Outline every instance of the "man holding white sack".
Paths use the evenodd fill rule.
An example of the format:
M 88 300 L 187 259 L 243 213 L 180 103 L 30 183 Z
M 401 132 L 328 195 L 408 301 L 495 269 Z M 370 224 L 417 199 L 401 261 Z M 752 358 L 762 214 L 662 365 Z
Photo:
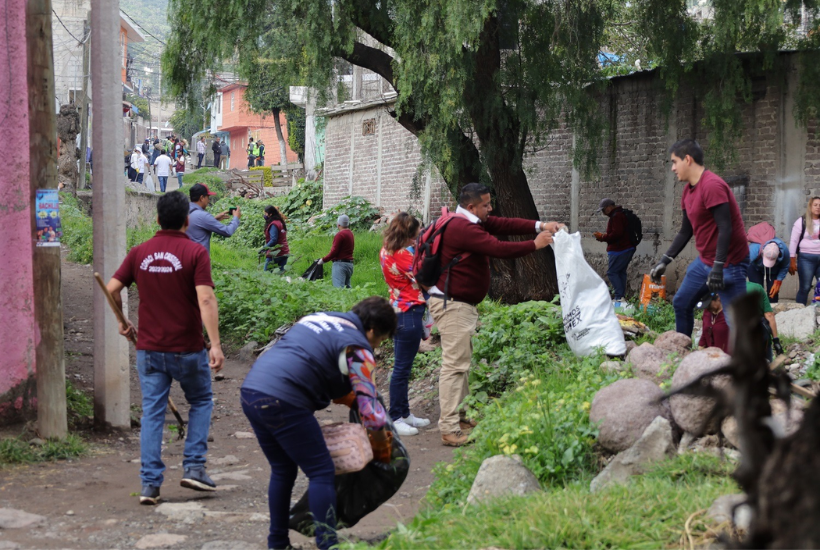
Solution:
M 718 293 L 725 308 L 729 306 L 736 297 L 746 294 L 746 276 L 749 265 L 749 247 L 746 239 L 745 228 L 739 207 L 732 191 L 723 179 L 705 168 L 703 150 L 695 140 L 686 139 L 676 142 L 670 149 L 672 169 L 680 182 L 686 182 L 681 198 L 682 226 L 666 253 L 649 274 L 654 282 L 659 284 L 667 266 L 682 250 L 694 235 L 698 257 L 688 267 L 684 279 L 673 300 L 676 320 L 676 331 L 688 336 L 692 334 L 694 322 L 694 309 L 700 298 L 708 291 Z
M 458 447 L 468 443 L 466 432 L 474 425 L 460 410 L 462 402 L 469 392 L 468 376 L 472 355 L 471 338 L 475 331 L 478 317 L 477 305 L 486 297 L 490 286 L 489 258 L 518 258 L 544 248 L 553 242 L 552 235 L 562 227 L 560 223 L 488 216 L 492 210 L 490 190 L 486 186 L 472 182 L 461 189 L 455 218 L 451 220 L 441 238 L 440 266 L 447 266 L 457 256 L 464 258 L 447 270 L 442 272 L 437 284 L 429 289 L 428 306 L 441 335 L 442 359 L 439 387 L 441 414 L 439 424 L 443 445 Z M 498 240 L 494 235 L 525 235 L 538 233 L 534 240 L 511 242 Z

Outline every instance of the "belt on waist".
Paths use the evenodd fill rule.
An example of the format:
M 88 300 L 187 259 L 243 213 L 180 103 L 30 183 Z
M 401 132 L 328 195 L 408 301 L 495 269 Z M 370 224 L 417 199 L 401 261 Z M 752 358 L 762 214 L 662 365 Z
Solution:
M 451 302 L 458 302 L 467 304 L 477 308 L 478 303 L 475 303 L 451 297 L 448 297 L 446 301 Z M 429 298 L 434 298 L 444 300 L 444 296 L 436 294 L 430 294 Z
M 336 263 L 353 263 L 353 260 L 332 260 Z

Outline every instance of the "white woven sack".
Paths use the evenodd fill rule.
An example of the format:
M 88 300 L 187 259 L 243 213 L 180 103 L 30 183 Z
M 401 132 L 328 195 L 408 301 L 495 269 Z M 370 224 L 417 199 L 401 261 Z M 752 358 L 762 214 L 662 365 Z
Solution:
M 622 331 L 615 313 L 606 283 L 586 262 L 581 244 L 581 236 L 579 232 L 571 234 L 562 229 L 554 237 L 553 245 L 565 334 L 571 349 L 578 356 L 592 355 L 599 348 L 603 348 L 608 355 L 622 355 L 627 351 Z

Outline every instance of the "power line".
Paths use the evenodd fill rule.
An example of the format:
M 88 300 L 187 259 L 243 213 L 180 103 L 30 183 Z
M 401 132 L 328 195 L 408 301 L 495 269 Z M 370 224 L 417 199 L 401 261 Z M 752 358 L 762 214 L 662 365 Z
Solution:
M 162 44 L 166 46 L 168 45 L 162 40 L 158 38 L 148 31 L 145 27 L 140 24 L 132 17 L 121 9 L 120 9 L 125 15 L 139 27 L 147 34 Z
M 81 45 L 85 42 L 79 39 L 75 36 L 71 32 L 66 26 L 63 22 L 60 17 L 52 7 L 52 12 L 59 22 L 69 35 L 76 40 L 79 45 Z

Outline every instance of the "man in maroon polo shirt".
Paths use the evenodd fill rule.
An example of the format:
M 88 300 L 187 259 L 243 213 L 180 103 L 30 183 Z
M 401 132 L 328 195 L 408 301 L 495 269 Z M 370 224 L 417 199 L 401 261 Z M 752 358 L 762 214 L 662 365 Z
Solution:
M 351 280 L 353 272 L 353 256 L 355 240 L 354 235 L 349 228 L 349 217 L 343 214 L 338 217 L 337 224 L 338 231 L 334 238 L 330 252 L 324 257 L 318 260 L 320 265 L 329 261 L 333 261 L 332 274 L 332 282 L 334 287 L 340 288 L 344 287 L 351 288 Z
M 488 216 L 492 210 L 490 189 L 477 183 L 469 183 L 461 189 L 456 216 L 448 223 L 441 240 L 441 265 L 446 267 L 455 256 L 463 256 L 462 260 L 442 274 L 437 284 L 429 289 L 428 306 L 441 335 L 442 361 L 439 386 L 440 410 L 439 427 L 444 445 L 459 447 L 467 443 L 468 438 L 465 432 L 473 426 L 460 409 L 464 399 L 469 392 L 468 377 L 472 354 L 471 338 L 475 330 L 478 317 L 477 306 L 487 295 L 490 285 L 489 258 L 518 258 L 545 247 L 553 242 L 552 235 L 561 227 L 560 223 Z M 498 240 L 494 235 L 525 235 L 539 233 L 534 240 L 515 242 Z M 445 286 L 447 294 L 447 302 L 445 306 Z
M 605 198 L 600 202 L 599 207 L 596 211 L 602 213 L 609 218 L 605 234 L 599 232 L 593 233 L 597 241 L 607 243 L 608 268 L 607 275 L 613 288 L 614 293 L 613 297 L 616 307 L 621 306 L 620 301 L 624 299 L 625 295 L 627 279 L 627 269 L 636 249 L 630 237 L 627 217 L 622 206 L 618 205 L 611 199 Z
M 205 471 L 208 434 L 213 406 L 210 370 L 221 371 L 224 361 L 218 329 L 218 309 L 212 283 L 209 255 L 205 248 L 191 240 L 187 235 L 189 201 L 182 193 L 175 191 L 159 197 L 157 206 L 160 231 L 151 239 L 131 250 L 106 287 L 121 307 L 121 291 L 133 283 L 137 284 L 139 295 L 139 331 L 137 335 L 137 364 L 142 395 L 141 446 L 141 504 L 154 504 L 158 502 L 165 467 L 161 458 L 162 435 L 170 387 L 173 380 L 178 381 L 190 406 L 187 435 L 185 443 L 181 486 L 201 491 L 215 491 L 215 485 Z M 126 336 L 137 329 L 129 322 L 128 326 L 120 324 L 120 333 Z M 203 323 L 210 339 L 211 349 L 206 351 L 202 331 Z

